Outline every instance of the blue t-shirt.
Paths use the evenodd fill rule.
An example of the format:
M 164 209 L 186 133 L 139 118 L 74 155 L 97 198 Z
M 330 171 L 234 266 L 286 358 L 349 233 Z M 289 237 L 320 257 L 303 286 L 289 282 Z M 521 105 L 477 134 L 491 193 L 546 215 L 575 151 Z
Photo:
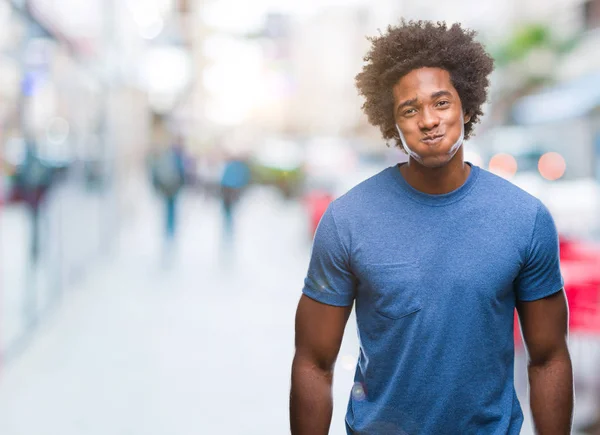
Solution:
M 562 290 L 557 233 L 551 214 L 539 200 L 503 179 L 471 164 L 470 176 L 461 187 L 447 194 L 431 195 L 415 190 L 404 179 L 397 166 L 390 167 L 360 184 L 332 203 L 324 215 L 317 230 L 303 294 L 322 303 L 337 306 L 355 305 L 360 351 L 346 417 L 348 434 L 388 435 L 415 434 L 519 434 L 524 417 L 514 389 L 514 312 L 516 300 L 533 301 Z

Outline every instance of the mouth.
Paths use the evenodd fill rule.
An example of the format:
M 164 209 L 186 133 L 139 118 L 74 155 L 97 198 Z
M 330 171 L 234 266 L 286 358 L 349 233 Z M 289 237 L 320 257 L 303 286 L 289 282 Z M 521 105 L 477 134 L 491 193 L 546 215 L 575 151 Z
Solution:
M 434 145 L 439 143 L 444 137 L 443 133 L 440 135 L 427 136 L 420 141 L 428 145 Z

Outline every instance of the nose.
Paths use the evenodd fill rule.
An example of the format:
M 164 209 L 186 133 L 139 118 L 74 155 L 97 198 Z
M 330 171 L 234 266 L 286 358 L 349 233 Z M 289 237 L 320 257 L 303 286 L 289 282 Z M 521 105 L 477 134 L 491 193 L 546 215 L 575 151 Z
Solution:
M 419 124 L 419 128 L 422 130 L 431 130 L 439 125 L 440 119 L 435 112 L 435 111 L 429 108 L 425 108 L 422 112 L 422 115 Z

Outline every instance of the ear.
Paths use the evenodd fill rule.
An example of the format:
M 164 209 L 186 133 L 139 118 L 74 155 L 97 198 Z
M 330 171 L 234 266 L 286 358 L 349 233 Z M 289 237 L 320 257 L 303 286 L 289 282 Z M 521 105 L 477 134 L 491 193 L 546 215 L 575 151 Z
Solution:
M 464 124 L 467 124 L 471 119 L 471 114 L 469 113 L 464 113 Z

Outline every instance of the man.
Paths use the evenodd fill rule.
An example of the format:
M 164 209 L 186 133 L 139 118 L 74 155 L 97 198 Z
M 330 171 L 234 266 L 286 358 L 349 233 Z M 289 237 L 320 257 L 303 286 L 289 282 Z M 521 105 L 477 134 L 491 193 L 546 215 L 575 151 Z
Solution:
M 371 123 L 379 127 L 385 139 L 393 140 L 410 156 L 407 163 L 388 168 L 362 183 L 332 203 L 318 226 L 305 285 L 296 316 L 296 351 L 293 364 L 290 409 L 293 435 L 327 435 L 332 413 L 332 382 L 334 365 L 351 308 L 355 304 L 360 351 L 345 421 L 348 434 L 519 434 L 524 417 L 514 389 L 513 374 L 514 359 L 513 314 L 517 307 L 529 356 L 530 403 L 535 427 L 540 434 L 570 434 L 573 403 L 572 370 L 567 344 L 567 306 L 560 272 L 557 233 L 549 212 L 540 201 L 506 181 L 463 160 L 463 139 L 468 139 L 481 115 L 493 62 L 475 38 L 474 32 L 452 25 L 405 21 L 374 39 L 362 71 L 357 77 L 357 87 L 366 100 L 363 107 Z

